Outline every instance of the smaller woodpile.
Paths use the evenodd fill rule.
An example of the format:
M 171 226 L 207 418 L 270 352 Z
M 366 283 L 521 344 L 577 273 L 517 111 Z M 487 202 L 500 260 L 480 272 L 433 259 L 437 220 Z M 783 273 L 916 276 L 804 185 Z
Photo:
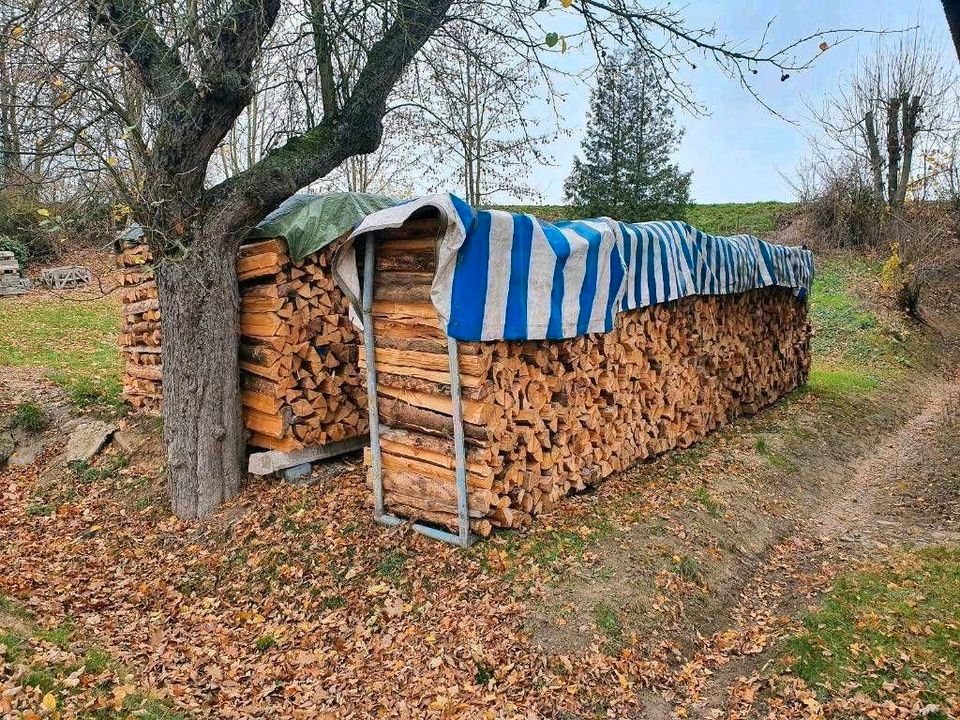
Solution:
M 122 305 L 122 321 L 119 342 L 121 353 L 125 361 L 122 396 L 133 408 L 147 412 L 160 412 L 162 396 L 161 333 L 160 311 L 156 283 L 152 266 L 152 256 L 148 246 L 133 238 L 129 240 L 121 240 L 117 261 L 120 271 L 120 297 Z
M 348 319 L 348 301 L 332 279 L 329 267 L 335 243 L 298 262 L 293 261 L 282 238 L 253 241 L 240 247 L 237 266 L 240 295 L 240 364 L 245 427 L 250 431 L 250 446 L 287 452 L 364 436 L 368 431 L 366 394 L 358 364 L 359 332 Z M 117 256 L 121 271 L 122 331 L 120 337 L 121 352 L 126 360 L 123 397 L 135 408 L 150 412 L 159 412 L 162 401 L 161 320 L 149 247 L 134 240 L 121 249 Z
M 250 445 L 287 452 L 363 436 L 368 432 L 366 392 L 358 365 L 359 332 L 348 319 L 349 300 L 335 284 L 329 268 L 336 242 L 300 261 L 292 261 L 284 239 L 260 240 L 241 246 L 237 266 L 241 300 L 240 325 L 241 334 L 240 353 L 245 426 L 251 431 Z
M 27 279 L 22 277 L 18 261 L 12 251 L 0 251 L 0 295 L 10 295 L 27 293 L 31 286 L 31 282 Z

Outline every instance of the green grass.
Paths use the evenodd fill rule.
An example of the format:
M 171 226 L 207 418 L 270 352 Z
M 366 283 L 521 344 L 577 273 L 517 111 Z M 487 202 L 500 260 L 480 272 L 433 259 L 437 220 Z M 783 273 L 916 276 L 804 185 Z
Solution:
M 703 486 L 699 486 L 693 492 L 693 499 L 697 502 L 713 517 L 719 517 L 722 513 L 722 505 L 712 496 L 707 487 Z
M 810 390 L 820 396 L 833 400 L 841 400 L 860 395 L 868 394 L 879 386 L 879 380 L 875 375 L 864 369 L 838 368 L 822 367 L 818 365 L 811 368 L 808 384 Z
M 40 639 L 51 644 L 61 647 L 65 647 L 70 641 L 73 631 L 73 624 L 68 620 L 61 624 L 51 628 L 38 630 L 36 636 Z
M 881 269 L 860 259 L 846 255 L 821 261 L 818 266 L 811 294 L 810 317 L 815 333 L 812 340 L 813 362 L 808 385 L 812 392 L 827 400 L 850 400 L 876 390 L 884 380 L 896 375 L 910 360 L 913 350 L 893 330 L 884 326 L 875 311 L 856 295 L 855 288 L 875 281 Z
M 876 700 L 883 700 L 888 693 L 903 692 L 905 684 L 917 690 L 924 704 L 939 703 L 960 691 L 960 550 L 925 549 L 880 562 L 841 577 L 827 594 L 820 609 L 806 616 L 801 630 L 787 640 L 780 659 L 782 669 L 802 679 L 825 700 L 852 686 Z M 891 690 L 891 683 L 897 683 L 900 690 Z
M 699 562 L 695 557 L 689 556 L 674 556 L 672 560 L 674 572 L 685 581 L 700 584 L 704 581 L 704 574 Z
M 50 424 L 50 419 L 42 406 L 35 402 L 28 401 L 19 404 L 15 409 L 10 419 L 10 426 L 32 432 L 38 432 L 43 430 Z
M 378 574 L 386 578 L 394 581 L 398 580 L 402 577 L 402 573 L 406 559 L 406 555 L 399 551 L 390 551 L 384 557 L 379 564 L 377 570 Z
M 691 204 L 688 209 L 686 220 L 691 224 L 707 233 L 725 235 L 747 233 L 759 235 L 766 235 L 777 229 L 778 216 L 796 207 L 791 203 L 767 201 L 747 203 Z M 578 210 L 568 205 L 503 205 L 496 208 L 513 212 L 529 213 L 547 221 L 570 220 L 583 216 Z M 667 220 L 677 218 L 661 218 Z
M 777 229 L 778 220 L 781 215 L 795 208 L 795 204 L 772 201 L 747 203 L 695 204 L 689 207 L 687 220 L 690 224 L 707 233 L 721 235 L 730 235 L 746 233 L 762 236 L 769 234 Z
M 84 656 L 83 664 L 85 672 L 93 674 L 99 674 L 114 666 L 114 662 L 108 653 L 98 649 L 90 649 Z
M 77 480 L 84 483 L 91 483 L 114 479 L 122 469 L 126 468 L 130 461 L 124 454 L 116 454 L 108 457 L 97 466 L 93 466 L 87 461 L 77 461 L 71 464 L 70 468 Z
M 258 652 L 264 652 L 276 646 L 276 640 L 271 634 L 266 634 L 256 638 L 255 646 Z
M 17 660 L 22 656 L 27 640 L 17 633 L 0 628 L 0 658 L 7 662 L 13 662 Z
M 76 406 L 118 410 L 123 406 L 120 401 L 122 364 L 117 348 L 117 335 L 120 315 L 117 301 L 111 297 L 88 301 L 73 301 L 49 298 L 27 302 L 6 302 L 0 317 L 0 366 L 47 368 L 47 377 L 63 388 Z
M 614 608 L 602 601 L 595 603 L 594 610 L 595 621 L 598 628 L 612 641 L 616 641 L 621 638 L 623 631 L 622 625 L 618 614 Z
M 783 454 L 770 447 L 765 438 L 759 437 L 754 445 L 757 452 L 771 467 L 790 472 L 795 472 L 798 468 L 797 464 Z
M 606 638 L 604 645 L 604 651 L 609 655 L 617 655 L 624 646 L 625 641 L 624 634 L 624 627 L 618 611 L 614 607 L 603 601 L 599 601 L 594 605 L 593 612 L 596 626 Z

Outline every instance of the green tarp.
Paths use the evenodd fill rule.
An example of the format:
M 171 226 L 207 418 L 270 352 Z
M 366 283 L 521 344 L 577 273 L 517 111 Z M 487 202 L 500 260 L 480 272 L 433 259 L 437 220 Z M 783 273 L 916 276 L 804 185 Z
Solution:
M 340 192 L 320 195 L 299 194 L 291 197 L 263 220 L 250 234 L 249 238 L 265 238 L 282 237 L 286 239 L 292 257 L 296 262 L 314 253 L 353 228 L 367 215 L 399 203 L 387 197 L 360 193 Z

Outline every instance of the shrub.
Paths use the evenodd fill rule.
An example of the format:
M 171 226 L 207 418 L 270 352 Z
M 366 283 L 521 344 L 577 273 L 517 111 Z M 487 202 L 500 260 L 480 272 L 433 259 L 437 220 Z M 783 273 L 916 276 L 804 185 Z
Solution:
M 816 232 L 833 248 L 878 248 L 883 234 L 885 207 L 883 201 L 877 198 L 873 190 L 855 170 L 831 178 L 820 192 L 810 199 L 807 204 L 811 221 Z
M 55 256 L 67 247 L 107 246 L 114 236 L 113 212 L 110 198 L 102 194 L 85 196 L 81 199 L 71 200 L 64 202 L 47 202 L 29 188 L 0 188 L 0 242 L 13 243 L 17 246 L 0 249 L 13 249 L 23 267 L 30 258 Z
M 898 307 L 915 316 L 920 316 L 920 306 L 925 290 L 950 274 L 955 277 L 956 268 L 960 266 L 960 244 L 957 214 L 949 205 L 937 203 L 916 203 L 891 216 L 885 225 L 884 238 L 890 250 L 890 255 L 884 266 L 882 280 L 885 290 L 891 293 Z

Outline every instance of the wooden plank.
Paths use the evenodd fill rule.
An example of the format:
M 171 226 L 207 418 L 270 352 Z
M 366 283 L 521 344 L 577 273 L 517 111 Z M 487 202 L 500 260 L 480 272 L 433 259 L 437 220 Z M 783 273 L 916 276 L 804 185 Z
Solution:
M 248 462 L 248 472 L 257 475 L 268 475 L 292 467 L 303 464 L 331 458 L 346 453 L 361 449 L 367 441 L 368 436 L 365 435 L 337 442 L 328 443 L 324 445 L 283 451 L 277 449 L 269 452 L 251 453 Z

